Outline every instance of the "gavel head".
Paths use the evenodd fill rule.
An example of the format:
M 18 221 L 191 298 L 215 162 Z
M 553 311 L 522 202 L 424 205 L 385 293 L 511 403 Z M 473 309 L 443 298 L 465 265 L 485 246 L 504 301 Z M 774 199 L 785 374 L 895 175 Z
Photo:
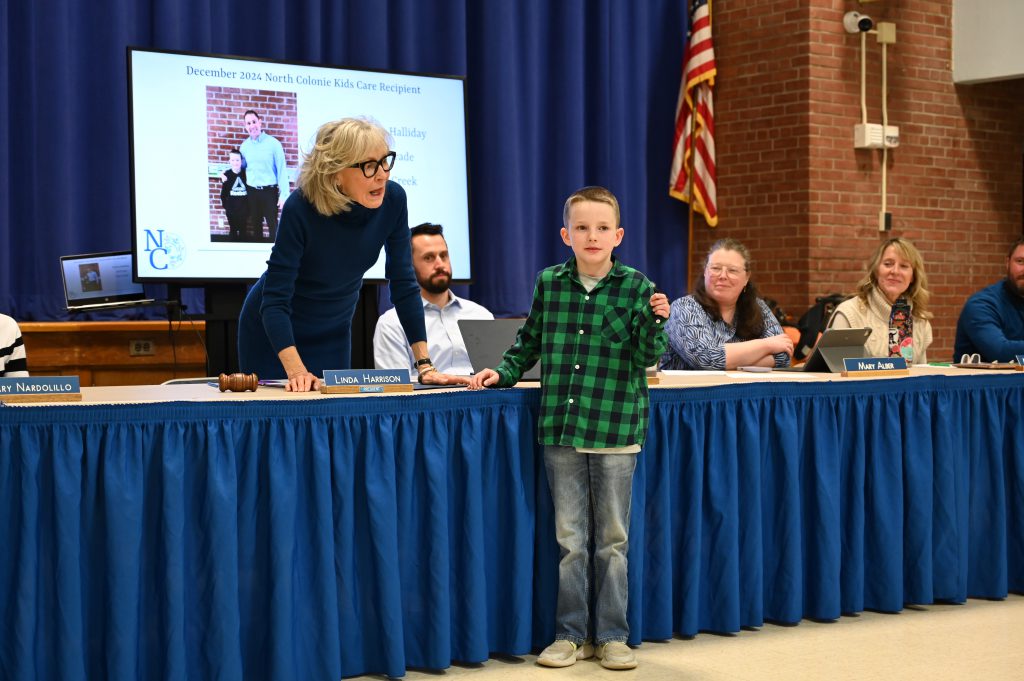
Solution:
M 258 378 L 256 374 L 250 374 L 234 373 L 230 375 L 220 373 L 218 382 L 220 392 L 231 391 L 235 392 L 248 391 L 256 391 L 258 384 Z

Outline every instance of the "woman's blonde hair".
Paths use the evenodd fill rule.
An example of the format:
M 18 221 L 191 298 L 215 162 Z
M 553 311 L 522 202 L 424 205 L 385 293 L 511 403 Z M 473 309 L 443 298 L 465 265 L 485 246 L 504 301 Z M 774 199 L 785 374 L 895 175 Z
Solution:
M 368 118 L 344 118 L 321 125 L 317 132 L 312 150 L 303 154 L 303 161 L 297 183 L 298 187 L 320 214 L 333 215 L 350 210 L 353 200 L 341 191 L 336 182 L 336 173 L 363 160 L 382 147 L 390 150 L 392 141 L 390 134 L 377 122 Z
M 867 305 L 872 290 L 880 288 L 877 277 L 877 270 L 886 250 L 891 246 L 906 260 L 910 262 L 913 272 L 911 283 L 904 294 L 911 306 L 913 316 L 925 319 L 931 319 L 933 315 L 927 308 L 930 296 L 927 286 L 927 279 L 924 269 L 923 258 L 917 248 L 907 239 L 900 237 L 894 237 L 880 243 L 869 263 L 867 274 L 858 284 L 856 295 Z

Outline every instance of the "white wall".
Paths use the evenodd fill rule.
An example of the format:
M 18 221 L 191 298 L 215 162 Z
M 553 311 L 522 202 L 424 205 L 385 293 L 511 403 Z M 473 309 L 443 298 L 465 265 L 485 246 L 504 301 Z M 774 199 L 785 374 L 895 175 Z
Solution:
M 953 0 L 953 79 L 955 83 L 972 83 L 1024 77 L 1024 0 Z

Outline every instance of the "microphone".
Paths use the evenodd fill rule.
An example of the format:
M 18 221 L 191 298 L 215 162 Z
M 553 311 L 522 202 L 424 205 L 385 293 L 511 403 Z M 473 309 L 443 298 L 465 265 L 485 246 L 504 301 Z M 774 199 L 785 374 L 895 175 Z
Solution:
M 653 294 L 665 294 L 664 290 L 661 290 L 659 286 L 653 282 L 651 282 L 654 288 Z M 663 320 L 668 319 L 668 317 L 664 317 L 656 314 L 655 316 Z M 667 299 L 667 293 L 666 296 Z

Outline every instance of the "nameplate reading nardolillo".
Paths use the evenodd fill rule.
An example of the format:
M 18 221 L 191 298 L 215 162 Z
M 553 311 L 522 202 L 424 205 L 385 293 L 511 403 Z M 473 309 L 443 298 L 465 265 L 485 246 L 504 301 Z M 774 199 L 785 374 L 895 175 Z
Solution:
M 902 357 L 896 357 L 880 358 L 845 358 L 842 376 L 846 377 L 851 375 L 862 376 L 904 376 L 909 375 L 906 359 Z
M 55 376 L 41 377 L 34 377 L 6 377 L 0 378 L 0 401 L 7 402 L 49 402 L 82 401 L 79 376 Z
M 320 392 L 325 394 L 340 393 L 375 393 L 410 392 L 414 389 L 410 379 L 410 373 L 408 369 L 384 370 L 356 369 L 352 370 L 325 370 Z

